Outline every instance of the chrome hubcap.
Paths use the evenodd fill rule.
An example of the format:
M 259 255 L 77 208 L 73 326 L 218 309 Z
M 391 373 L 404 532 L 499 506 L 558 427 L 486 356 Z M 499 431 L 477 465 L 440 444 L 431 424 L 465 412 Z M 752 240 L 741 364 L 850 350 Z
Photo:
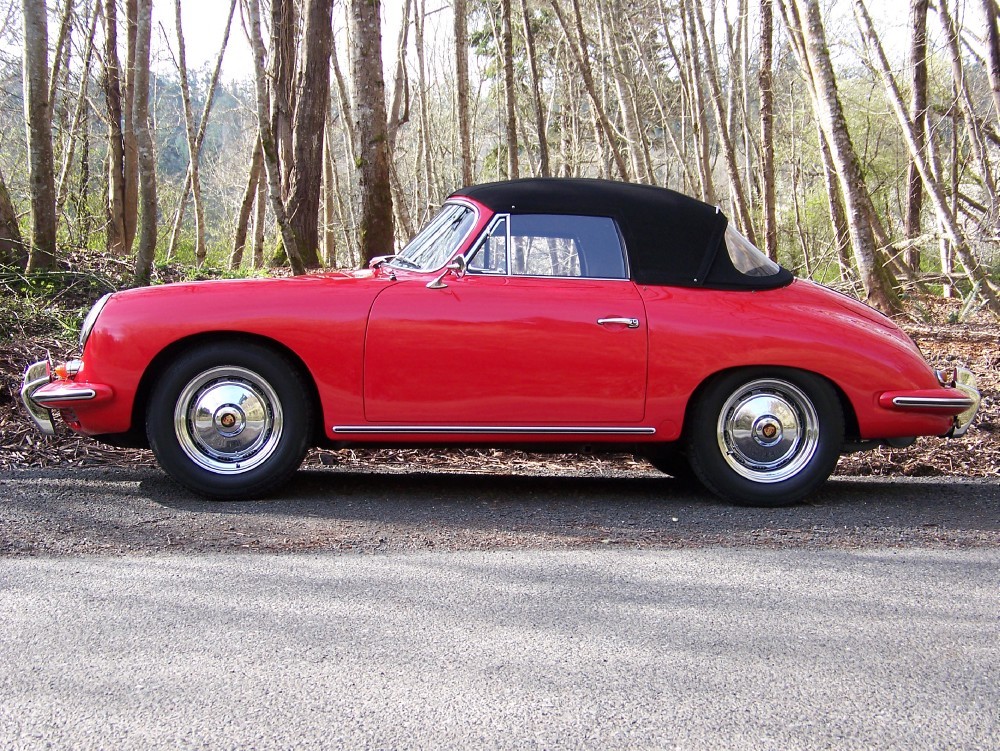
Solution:
M 747 384 L 731 395 L 720 412 L 717 429 L 719 446 L 728 465 L 740 475 L 755 482 L 774 483 L 791 478 L 807 466 L 817 450 L 819 438 L 819 420 L 815 407 L 805 393 L 791 383 L 777 379 L 761 379 Z
M 248 471 L 259 465 L 272 455 L 277 447 L 282 433 L 283 415 L 279 399 L 270 384 L 258 374 L 245 368 L 226 366 L 211 369 L 198 375 L 187 384 L 179 396 L 174 409 L 175 434 L 184 453 L 200 467 L 217 474 L 234 474 Z

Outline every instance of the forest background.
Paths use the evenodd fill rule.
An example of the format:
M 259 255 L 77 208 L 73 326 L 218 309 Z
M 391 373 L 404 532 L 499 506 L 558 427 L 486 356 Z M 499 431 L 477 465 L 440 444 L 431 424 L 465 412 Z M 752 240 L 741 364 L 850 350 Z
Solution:
M 918 327 L 928 323 L 973 326 L 947 335 L 996 373 L 996 338 L 976 339 L 1000 317 L 1000 206 L 996 197 L 1000 151 L 1000 35 L 996 0 L 392 0 L 0 0 L 0 349 L 0 370 L 18 371 L 17 344 L 39 339 L 65 350 L 91 301 L 108 289 L 189 278 L 298 273 L 322 267 L 355 267 L 404 244 L 452 191 L 466 184 L 527 176 L 587 176 L 664 185 L 720 206 L 747 237 L 793 272 L 834 286 Z M 26 446 L 20 432 L 4 444 Z

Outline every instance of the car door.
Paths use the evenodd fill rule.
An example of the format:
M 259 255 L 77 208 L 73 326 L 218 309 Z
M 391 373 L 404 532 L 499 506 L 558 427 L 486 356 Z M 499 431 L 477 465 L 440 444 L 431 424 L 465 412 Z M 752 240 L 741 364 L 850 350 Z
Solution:
M 599 230 L 587 223 L 590 217 L 517 218 L 498 217 L 471 255 L 467 274 L 445 277 L 445 288 L 428 288 L 424 280 L 401 281 L 381 293 L 371 308 L 366 337 L 364 381 L 365 419 L 402 426 L 533 426 L 562 427 L 634 425 L 643 419 L 645 406 L 647 341 L 644 306 L 637 289 L 627 277 L 619 234 L 609 218 Z

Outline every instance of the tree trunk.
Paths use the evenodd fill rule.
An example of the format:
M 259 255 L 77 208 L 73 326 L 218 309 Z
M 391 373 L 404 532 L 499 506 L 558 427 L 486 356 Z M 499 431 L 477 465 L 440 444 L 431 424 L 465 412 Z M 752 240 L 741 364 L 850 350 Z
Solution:
M 236 0 L 231 0 L 230 8 L 223 34 L 223 38 L 215 60 L 212 76 L 207 89 L 205 102 L 200 116 L 196 140 L 196 154 L 200 155 L 220 76 L 222 63 L 227 46 L 233 17 L 236 5 Z M 186 202 L 192 186 L 192 176 L 190 170 L 187 171 L 174 216 L 170 239 L 166 254 L 168 260 L 174 256 L 179 239 Z
M 967 242 L 955 215 L 949 208 L 940 183 L 934 178 L 923 153 L 917 146 L 915 127 L 906 112 L 898 86 L 892 74 L 880 41 L 876 35 L 868 12 L 863 0 L 855 0 L 855 13 L 867 45 L 875 52 L 877 66 L 885 84 L 890 103 L 901 127 L 910 151 L 911 158 L 917 167 L 929 196 L 934 204 L 939 220 L 946 231 L 955 251 L 987 306 L 995 315 L 1000 316 L 1000 302 L 990 280 Z M 956 87 L 961 84 L 956 80 Z
M 350 21 L 353 43 L 351 54 L 352 75 L 354 82 L 353 105 L 358 172 L 361 200 L 360 236 L 362 265 L 366 265 L 375 256 L 392 254 L 394 240 L 392 198 L 390 181 L 387 136 L 387 124 L 381 49 L 380 0 L 350 0 Z
M 334 171 L 335 169 L 333 151 L 331 140 L 332 131 L 328 124 L 324 131 L 323 168 L 323 203 L 322 226 L 323 252 L 324 262 L 327 267 L 336 267 L 337 263 L 336 253 L 335 210 L 336 205 L 335 200 L 337 189 Z
M 281 192 L 281 178 L 278 160 L 278 149 L 271 130 L 267 85 L 264 61 L 264 47 L 262 38 L 258 0 L 250 0 L 247 4 L 250 27 L 250 39 L 254 61 L 257 119 L 266 173 L 269 198 L 279 231 L 293 274 L 302 274 L 306 272 L 301 260 L 300 244 L 293 228 L 288 220 Z M 257 260 L 255 247 L 255 265 Z
M 288 201 L 290 174 L 293 163 L 293 114 L 297 103 L 295 81 L 297 32 L 298 20 L 296 0 L 271 0 L 271 62 L 270 81 L 271 131 L 273 135 L 280 173 L 281 200 Z
M 319 243 L 318 230 L 320 199 L 323 171 L 323 143 L 330 88 L 330 60 L 332 40 L 332 4 L 327 0 L 308 0 L 305 10 L 305 23 L 292 129 L 293 151 L 287 206 L 290 222 L 300 243 L 301 260 L 305 267 L 318 267 L 320 263 L 318 253 Z
M 991 87 L 994 106 L 994 113 L 996 120 L 1000 124 L 1000 29 L 998 29 L 998 10 L 996 0 L 982 0 L 983 9 L 986 20 L 986 34 L 985 43 L 987 47 L 987 66 Z
M 573 59 L 580 74 L 592 106 L 595 120 L 605 145 L 609 148 L 619 175 L 622 180 L 629 180 L 628 170 L 614 131 L 597 91 L 587 51 L 588 41 L 583 27 L 578 0 L 572 0 L 575 32 L 571 32 L 560 4 L 560 0 L 550 0 L 566 39 Z M 600 137 L 598 145 L 602 145 Z
M 514 81 L 513 61 L 512 16 L 511 0 L 501 0 L 500 4 L 501 12 L 502 62 L 504 82 L 505 124 L 508 173 L 508 179 L 517 179 L 519 175 L 518 148 Z
M 917 148 L 923 152 L 926 135 L 926 118 L 928 87 L 927 44 L 927 24 L 928 0 L 911 0 L 910 18 L 911 24 L 911 43 L 910 54 L 912 69 L 912 86 L 910 108 L 910 116 L 913 122 Z M 915 240 L 921 233 L 921 215 L 923 200 L 923 188 L 919 171 L 912 160 L 908 164 L 907 181 L 907 200 L 904 221 L 904 233 L 908 240 Z M 915 246 L 907 249 L 904 260 L 907 266 L 915 273 L 920 270 L 920 248 Z
M 263 155 L 259 137 L 255 142 L 250 162 L 250 168 L 246 186 L 240 206 L 234 236 L 234 242 L 229 263 L 229 269 L 237 269 L 242 263 L 248 231 L 250 216 L 254 206 L 260 180 L 260 174 L 263 163 Z
M 130 245 L 126 244 L 125 219 L 125 161 L 120 64 L 118 54 L 117 31 L 117 0 L 105 0 L 104 11 L 105 26 L 104 87 L 108 126 L 108 147 L 109 157 L 107 250 L 113 254 L 124 255 L 130 251 Z
M 456 104 L 459 135 L 461 170 L 461 181 L 464 187 L 473 183 L 472 151 L 469 122 L 469 84 L 468 61 L 468 23 L 467 0 L 454 0 L 455 69 L 456 73 Z
M 19 228 L 17 213 L 12 203 L 2 172 L 0 172 L 0 264 L 17 266 L 23 268 L 28 258 Z
M 139 174 L 137 134 L 134 127 L 135 119 L 133 115 L 135 95 L 137 14 L 137 0 L 125 0 L 126 22 L 126 64 L 122 97 L 123 143 L 124 152 L 123 177 L 124 200 L 123 204 L 124 238 L 126 252 L 131 252 L 138 225 L 139 197 Z
M 739 172 L 735 149 L 725 111 L 722 91 L 718 76 L 718 65 L 714 51 L 714 40 L 709 34 L 700 3 L 693 1 L 690 5 L 694 23 L 701 33 L 707 67 L 707 77 L 709 84 L 712 103 L 716 118 L 716 126 L 722 141 L 722 149 L 731 188 L 731 202 L 740 228 L 752 244 L 756 244 L 756 237 L 748 206 L 742 179 Z
M 760 0 L 761 29 L 760 50 L 760 68 L 758 78 L 760 101 L 761 176 L 763 207 L 763 249 L 769 258 L 777 261 L 778 242 L 777 231 L 773 129 L 773 109 L 774 101 L 772 68 L 773 64 L 773 13 L 772 0 Z
M 199 167 L 199 153 L 188 79 L 185 44 L 182 23 L 181 0 L 175 0 L 175 22 L 178 47 L 178 69 L 180 81 L 187 143 L 189 154 L 189 173 L 195 209 L 196 238 L 195 251 L 196 266 L 203 264 L 206 257 L 204 215 L 204 209 L 202 203 Z
M 539 147 L 539 175 L 546 178 L 551 175 L 545 113 L 541 100 L 539 78 L 535 47 L 534 30 L 532 26 L 530 13 L 527 4 L 527 0 L 520 0 L 525 44 L 525 51 L 528 63 L 535 123 Z
M 56 227 L 54 165 L 51 125 L 51 103 L 48 98 L 49 69 L 48 64 L 47 21 L 45 0 L 23 0 L 24 37 L 23 70 L 24 103 L 29 161 L 29 183 L 31 211 L 31 248 L 27 266 L 28 272 L 54 268 L 56 256 Z
M 149 284 L 156 249 L 157 225 L 156 164 L 149 111 L 151 19 L 152 9 L 152 0 L 138 0 L 135 57 L 134 92 L 134 120 L 133 129 L 135 133 L 138 157 L 141 209 L 141 224 L 136 258 L 135 283 L 140 286 Z
M 876 246 L 868 211 L 870 202 L 857 156 L 853 146 L 841 105 L 817 0 L 795 0 L 799 8 L 799 16 L 805 21 L 802 25 L 806 53 L 816 93 L 817 115 L 828 138 L 846 206 L 855 259 L 868 302 L 886 314 L 899 313 L 900 303 L 884 269 L 879 265 Z

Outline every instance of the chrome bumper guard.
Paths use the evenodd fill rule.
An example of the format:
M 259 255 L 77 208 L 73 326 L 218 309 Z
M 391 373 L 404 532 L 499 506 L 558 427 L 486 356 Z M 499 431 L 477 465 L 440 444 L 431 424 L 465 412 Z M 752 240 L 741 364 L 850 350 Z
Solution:
M 938 379 L 942 386 L 954 388 L 970 399 L 972 403 L 970 407 L 954 417 L 954 426 L 947 436 L 955 438 L 963 436 L 974 421 L 981 403 L 981 396 L 977 386 L 977 381 L 974 374 L 966 368 L 957 367 L 952 370 L 937 373 Z
M 20 394 L 23 403 L 31 419 L 41 433 L 48 436 L 55 435 L 55 430 L 51 410 L 43 407 L 35 402 L 32 397 L 35 391 L 51 382 L 51 369 L 49 360 L 42 360 L 31 365 L 26 369 Z

